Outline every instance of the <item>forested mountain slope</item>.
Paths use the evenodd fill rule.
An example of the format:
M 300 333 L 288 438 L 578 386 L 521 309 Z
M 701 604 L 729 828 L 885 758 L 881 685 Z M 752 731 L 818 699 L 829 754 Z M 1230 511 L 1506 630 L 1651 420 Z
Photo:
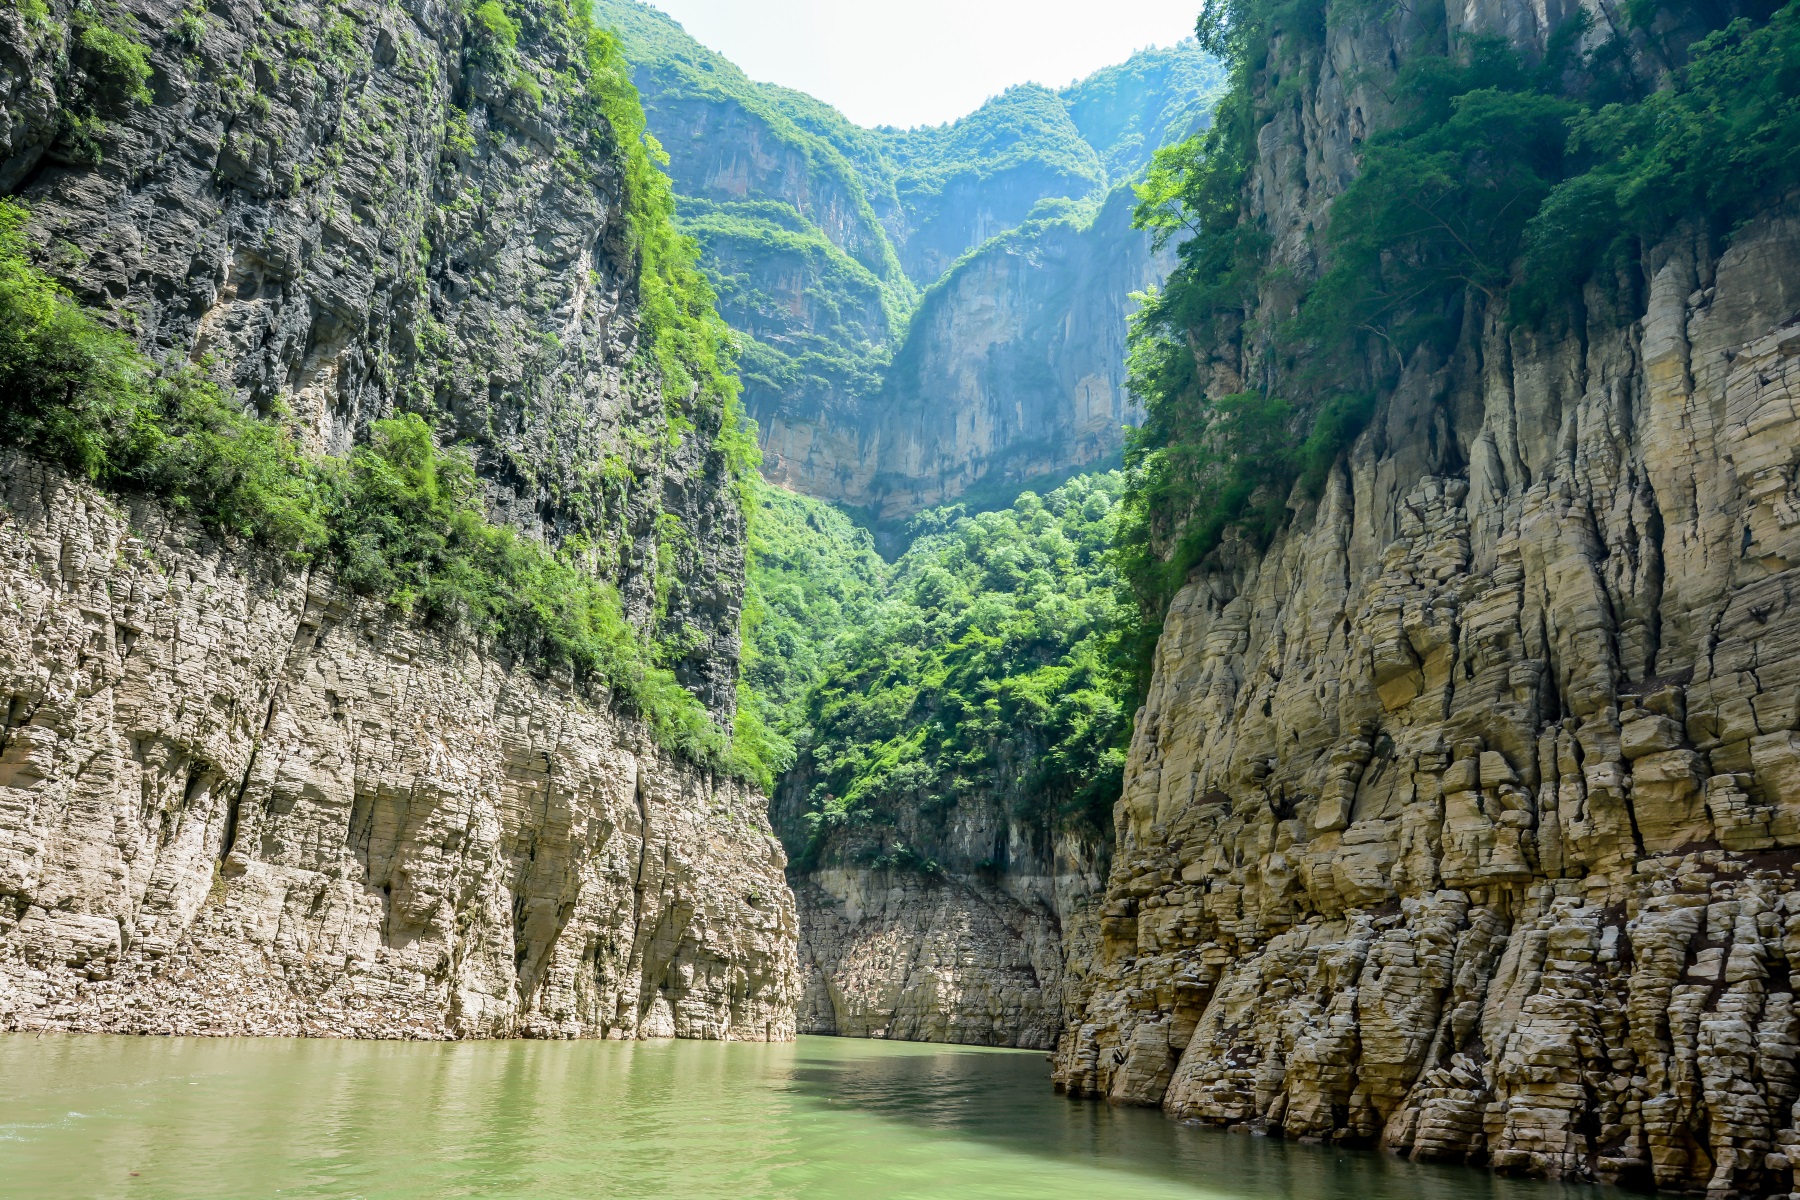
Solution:
M 1168 265 L 1124 218 L 1130 195 L 1110 195 L 1140 170 L 1154 149 L 1203 121 L 1220 76 L 1194 43 L 1147 52 L 1058 93 L 1037 85 L 1016 86 L 949 126 L 904 131 L 860 129 L 810 96 L 754 81 L 638 0 L 601 0 L 597 18 L 619 30 L 681 198 L 682 225 L 699 239 L 726 318 L 744 339 L 745 404 L 762 429 L 766 474 L 784 486 L 860 508 L 891 531 L 918 509 L 954 499 L 972 486 L 1014 484 L 1098 462 L 1119 452 L 1122 428 L 1137 418 L 1124 390 L 1123 326 L 1131 295 L 1156 282 Z M 916 316 L 921 292 L 936 294 L 929 321 Z

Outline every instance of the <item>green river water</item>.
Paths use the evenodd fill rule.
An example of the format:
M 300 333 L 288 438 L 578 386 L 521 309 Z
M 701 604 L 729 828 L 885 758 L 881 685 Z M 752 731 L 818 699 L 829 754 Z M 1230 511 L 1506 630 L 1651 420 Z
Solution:
M 1123 1197 L 1342 1200 L 1600 1200 L 1600 1191 L 1498 1180 L 1468 1169 L 1417 1166 L 1374 1154 L 1296 1145 L 1175 1124 L 1155 1112 L 1065 1101 L 1050 1090 L 1044 1054 L 821 1038 L 785 1045 L 694 1043 L 500 1043 L 440 1045 L 309 1041 L 6 1036 L 0 1037 L 0 1196 L 43 1198 L 129 1197 L 141 1200 L 282 1197 L 406 1200 L 445 1197 L 567 1198 L 630 1197 L 838 1200 L 1011 1197 L 1053 1200 Z

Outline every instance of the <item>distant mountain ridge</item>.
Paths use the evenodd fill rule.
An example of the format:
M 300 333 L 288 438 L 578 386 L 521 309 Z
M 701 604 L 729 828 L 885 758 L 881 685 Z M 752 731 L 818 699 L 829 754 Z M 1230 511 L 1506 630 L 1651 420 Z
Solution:
M 865 509 L 877 521 L 894 521 L 981 484 L 1019 481 L 1096 462 L 1115 454 L 1134 411 L 1123 390 L 1124 322 L 1132 293 L 1159 281 L 1168 264 L 1154 263 L 1147 238 L 1129 229 L 1129 183 L 1159 146 L 1202 125 L 1224 77 L 1193 41 L 1144 52 L 1057 91 L 1032 83 L 1009 88 L 957 122 L 913 129 L 863 128 L 806 93 L 751 80 L 729 60 L 696 42 L 671 18 L 636 0 L 597 0 L 595 18 L 620 34 L 654 134 L 668 153 L 683 227 L 699 241 L 726 320 L 741 334 L 746 408 L 761 423 L 768 476 L 804 492 Z

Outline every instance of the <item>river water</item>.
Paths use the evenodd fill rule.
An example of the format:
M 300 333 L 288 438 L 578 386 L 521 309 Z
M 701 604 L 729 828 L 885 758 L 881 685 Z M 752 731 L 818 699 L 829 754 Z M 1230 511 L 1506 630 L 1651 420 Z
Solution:
M 1497 1180 L 1468 1169 L 1418 1166 L 1370 1153 L 1337 1151 L 1178 1125 L 1155 1112 L 1068 1102 L 1051 1092 L 1043 1054 L 823 1038 L 776 1046 L 687 1042 L 418 1044 L 9 1035 L 0 1038 L 0 1196 L 42 1198 L 128 1197 L 137 1200 L 274 1197 L 394 1200 L 460 1197 L 528 1198 L 649 1197 L 818 1200 L 1198 1198 L 1221 1200 L 1600 1200 L 1601 1191 Z

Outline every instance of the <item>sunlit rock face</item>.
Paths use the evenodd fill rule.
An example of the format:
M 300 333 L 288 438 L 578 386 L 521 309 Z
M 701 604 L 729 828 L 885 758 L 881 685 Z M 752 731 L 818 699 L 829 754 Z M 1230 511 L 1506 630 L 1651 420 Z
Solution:
M 148 510 L 127 516 L 87 489 L 17 457 L 7 459 L 0 569 L 9 603 L 0 613 L 0 686 L 6 723 L 0 750 L 0 1019 L 4 1028 L 433 1038 L 499 1036 L 781 1038 L 793 1035 L 796 915 L 758 793 L 685 764 L 653 746 L 641 724 L 557 683 L 505 668 L 476 644 L 446 638 L 314 575 L 202 542 Z
M 0 1028 L 372 1036 L 791 1037 L 797 988 L 795 912 L 759 795 L 663 753 L 609 694 L 581 692 L 245 547 L 218 545 L 154 506 L 131 509 L 16 455 L 0 475 Z M 31 204 L 30 240 L 43 265 L 160 359 L 205 369 L 247 408 L 291 413 L 316 453 L 344 453 L 380 416 L 424 412 L 443 441 L 470 444 L 493 516 L 552 543 L 573 544 L 622 594 L 630 618 L 673 650 L 676 674 L 725 723 L 734 706 L 745 527 L 717 441 L 719 413 L 662 390 L 643 365 L 636 272 L 611 126 L 572 102 L 560 76 L 580 47 L 560 14 L 525 13 L 505 55 L 483 42 L 464 7 L 382 3 L 194 6 L 142 0 L 107 9 L 149 51 L 153 96 L 108 114 L 85 149 L 66 138 L 63 106 L 81 93 L 68 4 L 0 10 L 0 188 Z
M 1800 209 L 1775 201 L 1725 245 L 1689 228 L 1649 251 L 1639 277 L 1590 283 L 1581 328 L 1518 329 L 1479 313 L 1450 357 L 1416 356 L 1316 502 L 1295 497 L 1292 522 L 1264 553 L 1230 541 L 1194 573 L 1172 604 L 1132 746 L 1095 950 L 1069 964 L 1083 998 L 1057 1052 L 1056 1082 L 1070 1093 L 1163 1107 L 1169 1114 L 1553 1177 L 1619 1179 L 1720 1195 L 1789 1193 L 1797 1127 L 1792 967 L 1800 964 L 1800 490 Z M 1253 197 L 1283 260 L 1307 269 L 1310 225 L 1342 187 L 1382 97 L 1354 67 L 1403 48 L 1403 28 L 1334 34 L 1297 106 L 1266 129 Z M 1544 33 L 1502 4 L 1466 15 L 1472 31 L 1503 31 L 1529 49 Z M 1265 369 L 1249 336 L 1214 358 L 1223 392 Z

